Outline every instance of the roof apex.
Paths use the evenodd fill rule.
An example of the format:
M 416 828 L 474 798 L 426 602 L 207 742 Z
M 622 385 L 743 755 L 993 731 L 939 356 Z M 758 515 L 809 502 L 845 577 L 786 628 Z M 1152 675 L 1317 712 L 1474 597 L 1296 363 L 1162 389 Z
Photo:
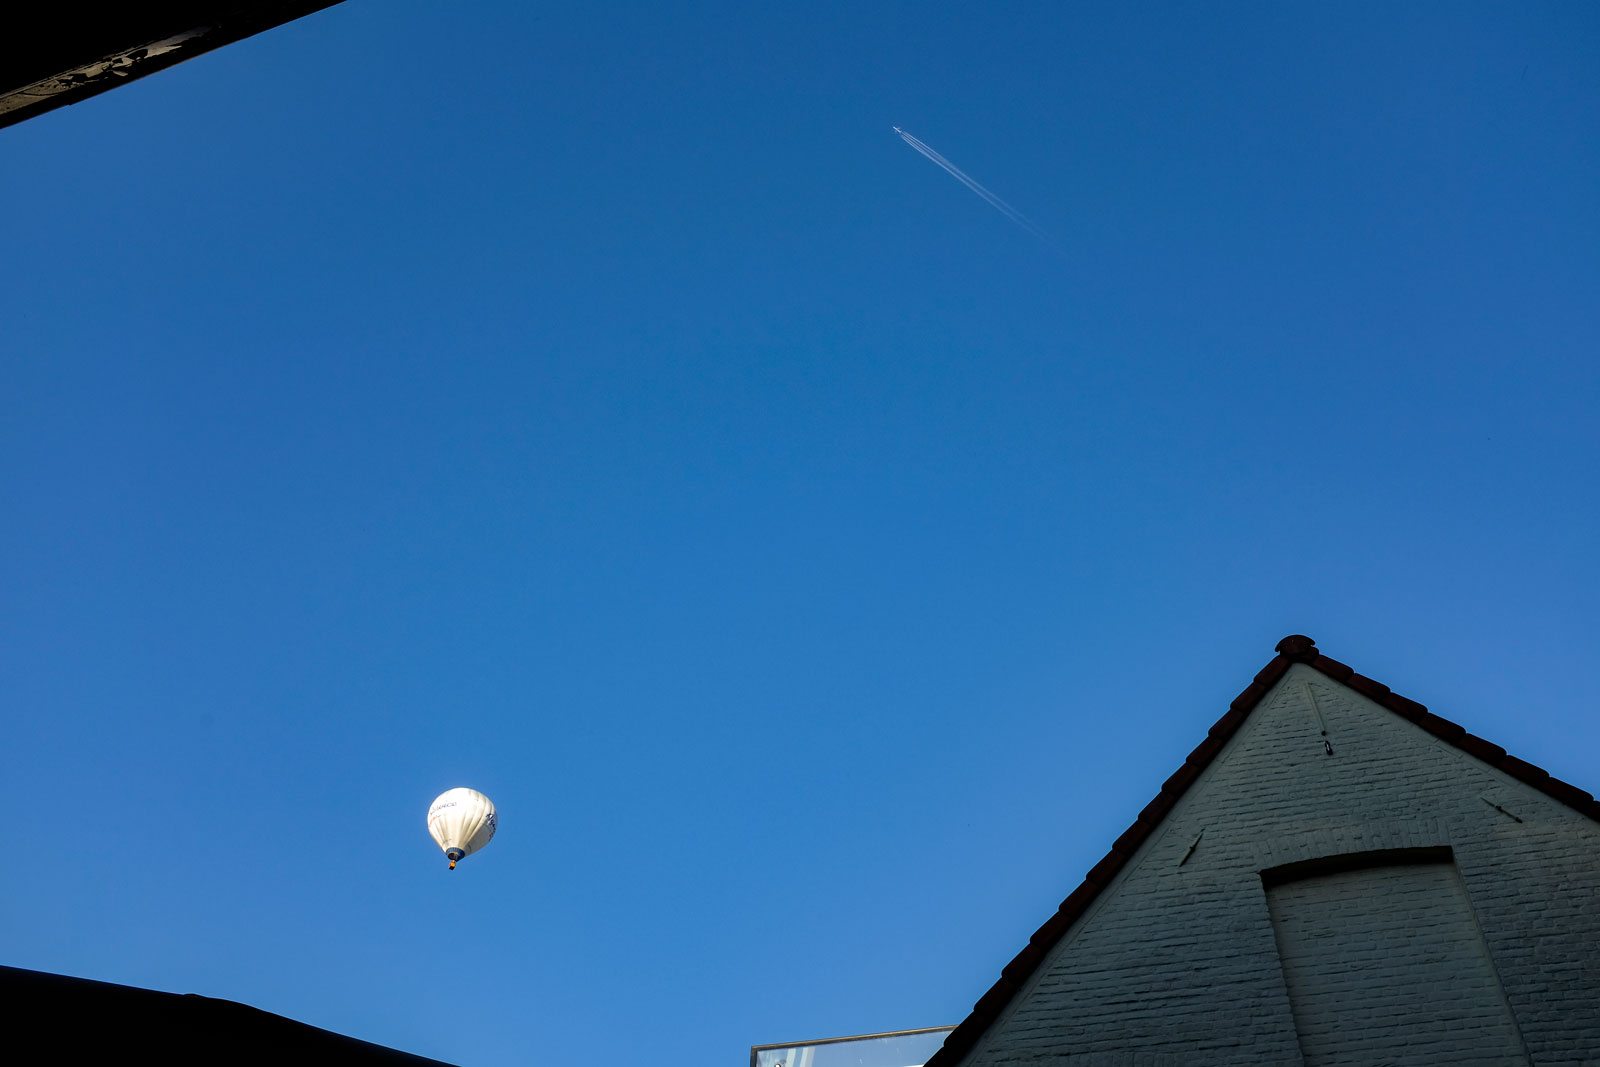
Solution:
M 1284 657 L 1297 662 L 1308 662 L 1319 654 L 1313 639 L 1307 636 L 1298 634 L 1292 634 L 1285 637 L 1278 642 L 1274 650 Z
M 1294 663 L 1304 664 L 1454 746 L 1600 823 L 1600 803 L 1590 793 L 1550 776 L 1545 770 L 1506 754 L 1505 750 L 1467 732 L 1462 726 L 1429 712 L 1424 705 L 1392 692 L 1387 685 L 1354 672 L 1349 666 L 1323 655 L 1309 636 L 1291 633 L 1274 646 L 1277 654 L 1239 695 L 1134 822 L 1030 940 L 1029 944 L 1005 967 L 1000 978 L 975 1005 L 973 1011 L 950 1034 L 925 1067 L 952 1067 L 972 1048 L 1019 992 L 1052 950 L 1168 814 L 1262 700 Z

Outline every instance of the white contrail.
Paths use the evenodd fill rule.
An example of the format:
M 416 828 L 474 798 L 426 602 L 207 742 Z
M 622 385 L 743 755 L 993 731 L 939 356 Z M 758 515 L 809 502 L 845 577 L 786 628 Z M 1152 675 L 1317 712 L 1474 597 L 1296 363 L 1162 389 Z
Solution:
M 1003 200 L 968 175 L 935 150 L 914 136 L 896 126 L 894 130 L 907 144 L 943 169 L 1020 227 L 1047 244 L 1058 248 L 1050 237 Z

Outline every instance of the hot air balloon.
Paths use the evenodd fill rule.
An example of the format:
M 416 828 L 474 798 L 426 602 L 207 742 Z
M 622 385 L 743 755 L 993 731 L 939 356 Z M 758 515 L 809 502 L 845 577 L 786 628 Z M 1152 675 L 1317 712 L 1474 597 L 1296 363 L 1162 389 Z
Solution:
M 451 789 L 440 795 L 429 808 L 427 818 L 429 832 L 449 859 L 449 868 L 454 871 L 457 861 L 483 848 L 494 836 L 497 826 L 495 805 L 481 792 L 465 787 Z

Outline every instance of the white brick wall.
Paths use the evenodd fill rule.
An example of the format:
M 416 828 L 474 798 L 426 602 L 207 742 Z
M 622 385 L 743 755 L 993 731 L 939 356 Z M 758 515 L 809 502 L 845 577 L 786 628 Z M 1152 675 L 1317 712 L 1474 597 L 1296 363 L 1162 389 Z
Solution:
M 1304 878 L 1268 887 L 1267 900 L 1306 1067 L 1429 1067 L 1438 1063 L 1461 1067 L 1528 1067 L 1527 1056 L 1456 867 L 1448 859 L 1424 863 L 1398 863 Z
M 1260 871 L 1283 864 L 1370 850 L 1448 846 L 1530 1062 L 1538 1067 L 1600 1066 L 1600 825 L 1444 742 L 1309 667 L 1295 664 L 1272 690 L 1159 828 L 1056 947 L 962 1062 L 966 1067 L 1042 1062 L 1080 1067 L 1150 1067 L 1304 1063 Z M 1492 1016 L 1461 1024 L 1457 1049 L 1438 1047 L 1429 1063 L 1476 1062 L 1467 1053 L 1503 1039 L 1503 1023 Z M 1371 1067 L 1400 1059 L 1369 1045 Z M 1335 753 L 1325 754 L 1318 713 Z M 1373 981 L 1384 981 L 1380 957 Z

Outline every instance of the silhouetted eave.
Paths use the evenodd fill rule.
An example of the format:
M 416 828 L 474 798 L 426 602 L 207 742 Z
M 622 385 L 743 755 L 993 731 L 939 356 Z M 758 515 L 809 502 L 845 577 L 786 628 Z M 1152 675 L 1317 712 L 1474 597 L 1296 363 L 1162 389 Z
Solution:
M 19 4 L 16 11 L 0 17 L 0 127 L 10 126 L 54 109 L 73 104 L 197 56 L 330 6 L 341 0 L 258 0 L 247 2 L 87 3 L 82 0 L 60 0 L 54 3 Z

